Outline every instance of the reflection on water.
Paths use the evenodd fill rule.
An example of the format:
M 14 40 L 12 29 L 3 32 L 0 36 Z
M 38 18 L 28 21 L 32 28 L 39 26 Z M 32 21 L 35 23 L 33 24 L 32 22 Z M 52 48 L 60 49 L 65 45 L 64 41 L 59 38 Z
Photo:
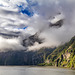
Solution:
M 27 66 L 21 67 L 2 67 L 1 65 L 0 70 L 0 75 L 75 75 L 75 70 L 66 69 L 58 68 L 44 67 L 25 67 Z

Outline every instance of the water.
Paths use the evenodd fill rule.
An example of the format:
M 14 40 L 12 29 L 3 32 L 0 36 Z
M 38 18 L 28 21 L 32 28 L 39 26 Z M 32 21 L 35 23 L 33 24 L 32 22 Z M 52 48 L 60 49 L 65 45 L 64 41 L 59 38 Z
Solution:
M 13 66 L 8 67 L 5 67 L 1 66 L 0 69 L 0 75 L 75 75 L 75 70 L 66 69 L 60 68 L 46 67 L 30 67 L 22 66 L 20 67 L 21 66 L 16 67 L 18 66 L 12 67 Z

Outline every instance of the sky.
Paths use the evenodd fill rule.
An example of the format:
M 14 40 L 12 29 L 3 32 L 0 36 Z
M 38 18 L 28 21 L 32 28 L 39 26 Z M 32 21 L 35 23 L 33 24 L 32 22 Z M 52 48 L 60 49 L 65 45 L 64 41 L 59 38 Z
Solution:
M 75 0 L 0 0 L 0 51 L 17 50 L 25 50 L 26 48 L 22 46 L 22 40 L 26 38 L 26 37 L 30 35 L 34 35 L 37 32 L 41 31 L 40 35 L 39 33 L 39 38 L 43 38 L 45 39 L 42 44 L 38 44 L 37 42 L 32 46 L 28 47 L 30 51 L 31 50 L 35 50 L 45 46 L 47 47 L 58 46 L 65 43 L 66 42 L 68 42 L 75 34 Z M 55 27 L 51 27 L 49 28 L 50 21 L 49 23 L 49 21 L 53 18 L 51 17 L 57 16 L 58 13 L 61 13 L 64 17 L 64 24 L 60 27 L 59 28 Z M 58 21 L 58 18 L 57 19 Z

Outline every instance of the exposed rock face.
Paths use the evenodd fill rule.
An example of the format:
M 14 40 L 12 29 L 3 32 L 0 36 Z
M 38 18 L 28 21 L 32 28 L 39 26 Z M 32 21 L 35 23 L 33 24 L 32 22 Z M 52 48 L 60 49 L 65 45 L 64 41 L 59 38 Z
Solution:
M 50 60 L 47 59 L 45 62 L 46 63 L 48 63 L 49 65 L 50 61 Z
M 39 38 L 39 34 L 37 33 L 23 40 L 23 46 L 28 47 L 28 46 L 32 46 L 35 42 L 38 42 L 40 45 L 43 41 L 43 40 Z
M 67 52 L 63 55 L 64 59 L 68 60 L 70 56 L 70 53 Z
M 54 24 L 50 23 L 49 27 L 50 26 L 51 27 L 56 26 L 57 27 L 61 27 L 63 24 L 63 20 L 60 20 Z
M 61 27 L 62 26 L 64 22 L 64 18 L 63 14 L 59 13 L 57 14 L 59 15 L 54 16 L 52 20 L 51 19 L 49 27 Z
M 72 45 L 70 46 L 69 47 L 65 53 L 66 54 L 63 54 L 64 59 L 66 59 L 68 61 L 71 54 L 69 53 L 72 53 L 68 51 L 71 50 L 72 50 Z

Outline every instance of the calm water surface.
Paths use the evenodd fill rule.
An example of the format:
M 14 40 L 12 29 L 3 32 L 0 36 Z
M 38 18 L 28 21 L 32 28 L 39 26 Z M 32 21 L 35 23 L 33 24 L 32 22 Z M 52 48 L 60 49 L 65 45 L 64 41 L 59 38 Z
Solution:
M 5 67 L 1 66 L 0 69 L 0 75 L 75 75 L 75 70 L 66 69 L 60 68 L 46 67 L 25 67 L 27 66 L 21 67 L 15 67 L 17 66 L 13 67 Z

